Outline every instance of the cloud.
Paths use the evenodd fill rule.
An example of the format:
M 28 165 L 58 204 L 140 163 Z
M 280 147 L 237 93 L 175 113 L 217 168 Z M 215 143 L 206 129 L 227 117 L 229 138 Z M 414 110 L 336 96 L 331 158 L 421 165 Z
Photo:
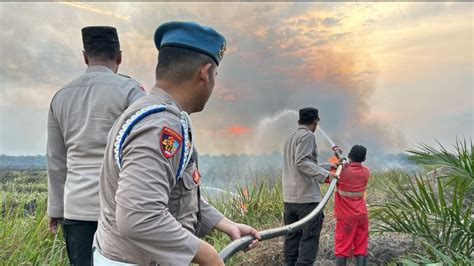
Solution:
M 158 54 L 152 40 L 153 32 L 160 23 L 171 20 L 192 20 L 214 27 L 226 37 L 229 49 L 219 68 L 214 93 L 203 112 L 192 115 L 196 134 L 197 145 L 201 153 L 221 154 L 236 153 L 266 153 L 279 150 L 289 133 L 297 127 L 295 111 L 306 106 L 319 107 L 322 120 L 320 124 L 337 143 L 349 146 L 358 142 L 366 145 L 371 150 L 401 150 L 415 133 L 404 129 L 403 125 L 412 125 L 403 120 L 397 109 L 413 114 L 417 109 L 407 97 L 403 97 L 405 87 L 425 95 L 421 108 L 424 113 L 430 111 L 428 102 L 436 100 L 435 94 L 445 95 L 441 87 L 421 82 L 419 77 L 427 73 L 439 71 L 437 76 L 426 75 L 435 83 L 444 84 L 442 80 L 456 84 L 455 88 L 465 90 L 472 78 L 463 69 L 472 65 L 472 60 L 465 56 L 464 47 L 472 46 L 472 25 L 468 27 L 464 20 L 470 18 L 465 5 L 385 3 L 103 3 L 72 3 L 76 6 L 54 3 L 1 3 L 0 8 L 2 27 L 0 49 L 3 62 L 0 66 L 2 114 L 13 114 L 11 119 L 2 119 L 2 129 L 23 130 L 12 125 L 20 118 L 30 125 L 27 112 L 33 112 L 44 117 L 54 92 L 84 71 L 80 29 L 88 25 L 112 25 L 118 27 L 123 53 L 123 62 L 119 72 L 129 75 L 142 82 L 149 91 L 154 84 L 154 70 Z M 8 134 L 8 145 L 2 143 L 0 153 L 24 152 L 29 145 L 35 153 L 43 153 L 44 139 L 25 129 L 20 138 L 14 138 L 15 134 L 4 130 L 2 134 Z M 46 132 L 46 125 L 44 121 L 35 125 L 35 132 Z M 429 122 L 419 120 L 419 127 L 434 128 Z M 452 69 L 453 73 L 440 70 L 440 62 Z M 32 108 L 17 116 L 15 109 L 25 107 Z M 446 109 L 455 109 L 452 101 L 448 101 Z M 22 17 L 10 10 L 22 10 Z M 423 93 L 429 87 L 433 88 L 431 94 Z M 429 39 L 436 32 L 440 38 Z M 403 61 L 415 57 L 417 61 Z M 455 98 L 454 102 L 466 103 Z M 453 47 L 463 48 L 457 52 Z
M 110 11 L 100 9 L 84 3 L 64 2 L 57 2 L 57 3 L 73 7 L 80 9 L 85 10 L 103 15 L 112 16 L 116 17 L 117 18 L 125 20 L 129 20 L 130 18 L 130 16 L 126 16 L 117 14 Z
M 341 25 L 340 24 L 340 20 L 336 18 L 332 17 L 327 17 L 325 18 L 320 22 L 325 26 L 330 27 Z
M 341 39 L 346 38 L 352 34 L 349 32 L 340 32 L 342 33 L 338 33 L 330 35 L 329 38 L 332 41 L 337 41 Z
M 366 19 L 362 25 L 366 27 L 369 27 L 376 23 L 376 20 L 374 19 L 367 19 L 367 21 Z
M 213 91 L 212 97 L 221 100 L 225 102 L 240 102 L 245 100 L 252 96 L 250 89 L 240 88 L 226 88 L 221 85 L 217 85 L 215 89 Z

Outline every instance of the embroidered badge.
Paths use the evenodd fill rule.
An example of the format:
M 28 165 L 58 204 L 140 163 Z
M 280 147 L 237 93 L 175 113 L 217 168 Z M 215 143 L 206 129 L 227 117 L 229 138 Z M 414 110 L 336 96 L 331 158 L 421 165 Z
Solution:
M 196 169 L 195 169 L 192 174 L 193 179 L 196 184 L 199 184 L 201 177 L 201 176 L 198 170 Z
M 164 127 L 161 136 L 161 148 L 163 153 L 166 158 L 170 158 L 174 156 L 179 148 L 180 148 L 182 142 L 182 138 L 178 133 L 171 129 L 167 127 Z

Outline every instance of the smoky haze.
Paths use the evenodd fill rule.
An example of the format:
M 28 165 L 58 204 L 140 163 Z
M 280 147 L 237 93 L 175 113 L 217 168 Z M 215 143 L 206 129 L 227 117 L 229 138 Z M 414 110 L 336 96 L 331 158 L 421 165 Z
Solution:
M 279 152 L 288 135 L 297 128 L 297 109 L 310 106 L 320 109 L 320 125 L 345 152 L 354 144 L 364 144 L 370 152 L 398 153 L 420 142 L 428 142 L 436 138 L 445 143 L 451 143 L 458 137 L 472 135 L 472 77 L 472 57 L 464 55 L 472 53 L 472 4 L 417 3 L 136 3 L 0 3 L 0 56 L 0 97 L 1 135 L 0 154 L 44 154 L 46 139 L 46 117 L 49 103 L 55 92 L 84 71 L 80 28 L 91 25 L 109 25 L 117 27 L 123 53 L 123 62 L 118 71 L 141 81 L 148 92 L 153 86 L 157 54 L 152 38 L 156 26 L 169 20 L 193 21 L 214 27 L 227 38 L 227 51 L 219 68 L 213 95 L 203 112 L 192 115 L 196 136 L 196 145 L 201 154 L 264 154 Z M 327 149 L 325 140 L 316 134 L 321 151 Z M 433 114 L 449 123 L 433 123 Z

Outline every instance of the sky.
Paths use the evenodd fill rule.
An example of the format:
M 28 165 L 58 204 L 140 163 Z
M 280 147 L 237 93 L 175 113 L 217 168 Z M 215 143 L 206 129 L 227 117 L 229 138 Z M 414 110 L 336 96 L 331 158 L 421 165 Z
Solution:
M 123 61 L 118 72 L 131 76 L 142 83 L 147 91 L 155 85 L 154 72 L 158 53 L 153 43 L 153 33 L 160 24 L 169 21 L 194 21 L 214 28 L 226 37 L 227 51 L 219 67 L 214 92 L 204 111 L 192 115 L 197 149 L 204 154 L 263 154 L 279 151 L 288 135 L 297 128 L 297 109 L 311 106 L 320 109 L 320 126 L 344 151 L 354 144 L 364 144 L 370 152 L 399 153 L 423 143 L 434 145 L 437 141 L 446 146 L 452 146 L 458 138 L 470 140 L 474 135 L 474 96 L 473 92 L 474 56 L 474 3 L 70 3 L 50 2 L 46 3 L 0 3 L 0 141 L 0 154 L 17 155 L 45 154 L 46 144 L 46 119 L 50 101 L 57 90 L 83 73 L 86 68 L 82 56 L 81 27 L 93 25 L 109 25 L 117 28 L 123 52 Z M 327 142 L 319 132 L 316 136 L 321 149 L 327 148 Z

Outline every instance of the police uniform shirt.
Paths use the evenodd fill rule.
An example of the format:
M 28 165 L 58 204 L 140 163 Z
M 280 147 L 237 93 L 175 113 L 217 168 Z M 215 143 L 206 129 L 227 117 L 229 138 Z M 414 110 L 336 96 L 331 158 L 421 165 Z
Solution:
M 320 202 L 322 198 L 321 191 L 318 183 L 324 183 L 330 172 L 320 165 L 317 162 L 318 154 L 315 138 L 312 132 L 305 125 L 300 125 L 298 129 L 290 135 L 283 148 L 283 156 L 284 156 L 282 177 L 284 202 L 291 203 L 311 203 Z
M 101 212 L 94 244 L 103 256 L 116 261 L 147 265 L 153 262 L 163 265 L 188 265 L 196 254 L 200 241 L 196 235 L 204 235 L 223 219 L 223 215 L 198 196 L 199 175 L 196 164 L 197 153 L 193 154 L 194 159 L 189 162 L 181 178 L 177 179 L 176 176 L 181 158 L 181 151 L 184 145 L 180 121 L 181 109 L 168 93 L 158 88 L 153 88 L 149 95 L 140 99 L 126 110 L 111 130 L 100 176 Z M 150 114 L 135 124 L 123 143 L 121 168 L 117 163 L 114 153 L 114 143 L 121 130 L 124 123 L 137 112 L 147 107 L 161 104 L 166 105 L 166 111 Z M 197 220 L 199 203 L 201 207 L 201 220 Z M 172 136 L 172 144 L 168 143 Z M 198 233 L 195 228 L 200 228 Z M 172 146 L 173 140 L 176 146 Z
M 48 177 L 48 215 L 52 217 L 64 217 L 70 219 L 88 221 L 97 221 L 99 216 L 99 173 L 107 141 L 107 135 L 114 122 L 129 105 L 144 95 L 139 83 L 133 79 L 115 74 L 112 70 L 104 66 L 95 65 L 88 67 L 85 73 L 67 85 L 57 92 L 51 102 L 48 117 L 47 163 Z

